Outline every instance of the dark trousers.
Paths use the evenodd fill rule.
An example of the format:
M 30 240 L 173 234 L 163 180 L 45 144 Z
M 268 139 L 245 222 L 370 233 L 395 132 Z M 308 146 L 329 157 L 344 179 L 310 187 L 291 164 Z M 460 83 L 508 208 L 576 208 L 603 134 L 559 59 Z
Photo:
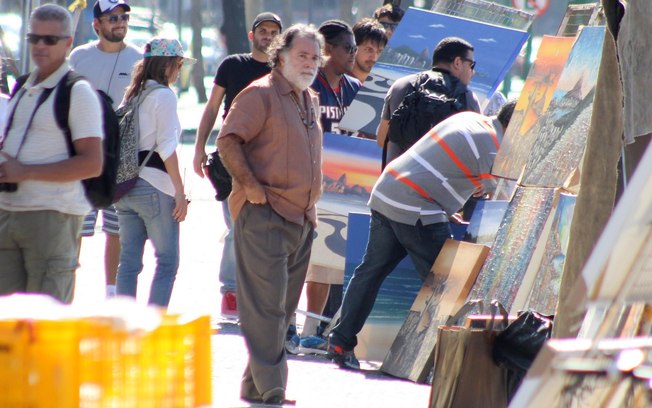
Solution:
M 262 399 L 265 393 L 276 388 L 286 388 L 288 371 L 284 343 L 290 320 L 298 305 L 308 266 L 313 238 L 313 226 L 307 221 L 302 225 L 291 223 L 280 216 L 268 205 L 255 205 L 246 203 L 235 222 L 234 238 L 237 268 L 237 296 L 241 330 L 249 352 L 249 358 L 241 384 L 241 396 L 250 399 Z
M 342 347 L 346 350 L 352 350 L 357 344 L 357 335 L 361 330 L 374 305 L 380 286 L 385 279 L 405 256 L 410 256 L 421 279 L 425 281 L 435 260 L 447 239 L 451 238 L 451 230 L 448 222 L 424 225 L 419 222 L 415 226 L 396 222 L 377 212 L 372 210 L 370 224 L 370 233 L 365 253 L 361 264 L 356 268 L 347 288 L 343 301 L 340 321 L 333 330 L 331 342 Z

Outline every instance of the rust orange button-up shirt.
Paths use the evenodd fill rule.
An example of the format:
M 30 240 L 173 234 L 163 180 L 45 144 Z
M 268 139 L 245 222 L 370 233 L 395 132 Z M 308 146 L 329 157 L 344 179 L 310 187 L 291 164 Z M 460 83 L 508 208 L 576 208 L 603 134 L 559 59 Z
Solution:
M 237 95 L 220 131 L 218 138 L 233 134 L 241 139 L 243 150 L 255 177 L 265 189 L 268 202 L 276 212 L 288 221 L 301 225 L 307 220 L 316 226 L 316 215 L 315 204 L 321 194 L 322 176 L 321 167 L 322 133 L 318 119 L 315 115 L 319 112 L 318 97 L 312 90 L 308 89 L 313 110 L 310 114 L 315 123 L 312 129 L 306 127 L 290 94 L 292 87 L 279 70 L 275 69 L 271 73 L 253 82 Z M 233 219 L 237 218 L 246 200 L 244 188 L 234 179 L 232 192 L 229 198 L 229 206 Z

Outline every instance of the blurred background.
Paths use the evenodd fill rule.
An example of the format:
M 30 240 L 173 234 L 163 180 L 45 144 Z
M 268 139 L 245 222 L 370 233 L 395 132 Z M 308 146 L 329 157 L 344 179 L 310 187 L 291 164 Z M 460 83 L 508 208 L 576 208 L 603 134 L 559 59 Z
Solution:
M 352 24 L 361 18 L 371 16 L 376 8 L 386 3 L 398 4 L 402 8 L 414 7 L 431 9 L 438 0 L 129 0 L 132 8 L 128 40 L 140 47 L 155 35 L 179 38 L 192 56 L 201 62 L 186 68 L 180 77 L 178 88 L 181 93 L 194 86 L 199 104 L 205 102 L 207 93 L 205 77 L 213 77 L 220 62 L 226 55 L 250 51 L 246 35 L 255 16 L 262 11 L 272 11 L 280 15 L 286 27 L 294 23 L 311 23 L 317 25 L 326 20 L 337 18 Z M 497 0 L 492 3 L 516 8 L 535 14 L 536 18 L 529 29 L 531 36 L 514 66 L 499 89 L 506 95 L 516 95 L 520 90 L 520 85 L 526 77 L 541 36 L 556 34 L 569 4 L 593 4 L 598 2 L 585 0 Z M 24 48 L 26 29 L 22 21 L 27 21 L 30 10 L 44 3 L 57 3 L 66 7 L 76 2 L 69 0 L 49 1 L 27 0 L 1 0 L 0 5 L 0 53 L 4 67 L 0 87 L 5 93 L 11 86 L 13 76 L 30 71 L 29 56 Z M 93 0 L 88 0 L 86 9 L 81 12 L 75 36 L 75 46 L 95 40 L 96 36 L 91 27 Z

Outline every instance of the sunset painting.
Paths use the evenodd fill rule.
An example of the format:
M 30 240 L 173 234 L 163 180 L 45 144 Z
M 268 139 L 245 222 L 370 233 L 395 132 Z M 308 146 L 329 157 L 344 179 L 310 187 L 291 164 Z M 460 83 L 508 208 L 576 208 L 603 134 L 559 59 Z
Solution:
M 539 48 L 536 59 L 528 75 L 508 127 L 506 131 L 492 169 L 492 174 L 509 179 L 517 179 L 523 170 L 533 143 L 536 138 L 536 133 L 529 131 L 548 107 L 575 39 L 574 37 L 560 37 L 544 36 Z

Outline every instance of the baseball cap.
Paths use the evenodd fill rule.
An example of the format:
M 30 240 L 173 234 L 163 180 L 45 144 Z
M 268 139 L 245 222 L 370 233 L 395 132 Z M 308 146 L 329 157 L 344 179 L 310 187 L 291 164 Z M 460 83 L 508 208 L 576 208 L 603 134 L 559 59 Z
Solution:
M 184 63 L 193 64 L 197 61 L 193 58 L 185 57 L 182 45 L 177 39 L 168 39 L 155 37 L 149 41 L 145 47 L 144 57 L 162 57 L 166 56 L 173 57 L 182 57 Z
M 93 8 L 93 14 L 94 18 L 98 18 L 107 13 L 111 12 L 115 8 L 119 6 L 124 7 L 125 11 L 130 12 L 130 7 L 125 0 L 97 0 Z
M 276 23 L 279 27 L 279 31 L 282 31 L 282 23 L 280 17 L 274 13 L 270 12 L 265 12 L 258 14 L 254 20 L 252 27 L 253 32 L 258 26 L 264 22 L 268 21 Z

